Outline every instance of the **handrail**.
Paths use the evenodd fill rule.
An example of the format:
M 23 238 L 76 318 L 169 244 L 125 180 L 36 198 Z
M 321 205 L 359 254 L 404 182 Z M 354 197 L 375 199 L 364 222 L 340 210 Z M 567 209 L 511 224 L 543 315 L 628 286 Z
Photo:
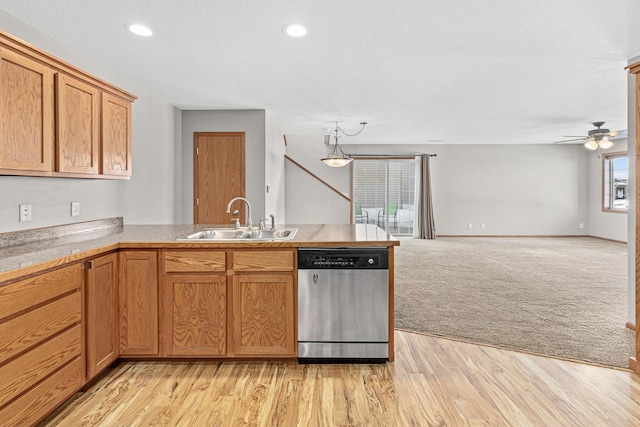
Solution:
M 285 154 L 285 158 L 297 166 L 323 184 L 346 200 L 350 202 L 351 202 L 351 198 L 345 195 L 329 184 L 321 178 L 316 175 L 312 172 L 296 161 L 289 156 Z

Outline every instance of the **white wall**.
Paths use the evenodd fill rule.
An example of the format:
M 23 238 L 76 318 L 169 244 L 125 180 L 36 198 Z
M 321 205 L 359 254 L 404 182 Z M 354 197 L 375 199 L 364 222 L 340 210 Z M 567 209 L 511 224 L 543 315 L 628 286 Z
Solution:
M 265 144 L 265 185 L 269 188 L 268 193 L 265 188 L 265 218 L 270 219 L 268 215 L 274 214 L 277 225 L 286 223 L 285 208 L 285 148 L 283 133 L 273 121 L 269 112 L 265 111 L 265 133 L 266 137 Z
M 323 224 L 350 223 L 350 203 L 297 166 L 288 161 L 285 165 L 286 190 L 286 206 L 287 224 L 303 224 L 316 223 Z M 287 136 L 287 144 L 286 153 L 293 159 L 342 193 L 348 195 L 350 190 L 350 167 L 335 168 L 329 167 L 319 160 L 327 155 L 329 148 L 324 144 L 323 139 L 300 136 Z
M 0 11 L 0 28 L 7 32 L 138 96 L 138 100 L 133 105 L 133 124 L 132 128 L 133 146 L 133 177 L 130 181 L 0 176 L 0 232 L 13 231 L 118 216 L 123 216 L 125 223 L 174 223 L 173 204 L 173 191 L 158 191 L 159 185 L 167 185 L 170 190 L 174 177 L 173 159 L 174 107 L 139 88 L 105 68 L 96 64 L 88 58 L 68 49 L 29 26 Z M 18 204 L 32 204 L 32 222 L 18 223 Z M 70 201 L 79 201 L 81 205 L 81 216 L 70 218 Z
M 265 110 L 183 110 L 182 115 L 181 162 L 181 196 L 178 201 L 182 214 L 181 223 L 193 224 L 193 132 L 245 132 L 245 173 L 246 197 L 252 205 L 252 220 L 256 225 L 259 219 L 265 215 Z
M 439 145 L 384 146 L 346 145 L 345 152 L 364 154 L 392 154 L 413 155 L 418 152 L 437 154 L 431 161 L 434 212 L 437 234 L 443 235 L 588 235 L 588 153 L 579 145 Z M 308 223 L 326 214 L 330 221 L 349 222 L 349 204 L 330 192 L 320 192 L 320 186 L 293 165 L 287 165 L 287 215 L 289 222 Z M 286 152 L 313 172 L 329 181 L 340 190 L 348 193 L 350 176 L 349 167 L 334 169 L 325 166 L 318 160 L 324 153 L 324 145 L 319 141 L 287 137 L 289 145 Z M 467 228 L 470 222 L 474 228 Z M 585 228 L 578 228 L 581 222 Z M 483 222 L 485 229 L 479 228 Z

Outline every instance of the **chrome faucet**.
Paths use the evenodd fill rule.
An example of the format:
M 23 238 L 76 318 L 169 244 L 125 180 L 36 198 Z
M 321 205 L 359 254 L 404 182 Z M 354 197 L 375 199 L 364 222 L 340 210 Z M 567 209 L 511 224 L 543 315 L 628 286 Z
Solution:
M 250 230 L 252 227 L 251 210 L 251 206 L 248 200 L 242 197 L 238 197 L 234 198 L 229 202 L 227 206 L 226 213 L 231 213 L 231 207 L 234 202 L 238 200 L 244 201 L 247 206 L 246 221 L 246 225 Z

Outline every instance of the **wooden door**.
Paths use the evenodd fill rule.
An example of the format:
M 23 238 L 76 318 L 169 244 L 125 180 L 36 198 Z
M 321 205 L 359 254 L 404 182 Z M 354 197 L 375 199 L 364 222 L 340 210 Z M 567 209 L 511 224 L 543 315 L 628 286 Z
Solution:
M 127 250 L 119 252 L 119 307 L 120 351 L 121 355 L 158 355 L 159 351 L 158 282 L 158 269 L 157 252 L 153 250 L 147 250 L 131 251 Z
M 233 340 L 232 351 L 234 355 L 251 356 L 285 356 L 292 357 L 296 356 L 295 325 L 294 280 L 292 274 L 236 274 L 233 279 L 232 297 L 233 301 Z
M 197 356 L 204 357 L 226 355 L 226 274 L 179 274 L 177 275 L 165 275 L 163 290 L 163 353 L 167 356 Z
M 87 380 L 92 378 L 118 358 L 119 353 L 118 302 L 118 260 L 117 253 L 112 253 L 90 261 L 87 267 L 86 284 L 86 332 Z
M 98 89 L 72 77 L 61 74 L 56 74 L 57 128 L 57 172 L 97 174 L 99 171 L 99 124 L 100 94 Z
M 0 46 L 0 169 L 49 172 L 53 170 L 54 131 L 53 110 L 53 71 L 45 65 Z
M 226 209 L 228 202 L 235 197 L 245 197 L 245 132 L 222 133 L 215 132 L 194 132 L 194 224 L 230 224 L 232 214 L 227 214 Z M 239 216 L 241 223 L 245 222 L 245 207 L 243 203 L 235 203 L 231 210 L 240 210 Z
M 102 174 L 107 175 L 123 177 L 131 177 L 132 162 L 131 141 L 132 137 L 131 130 L 131 103 L 108 93 L 104 92 L 102 95 L 102 118 L 101 122 L 102 128 Z

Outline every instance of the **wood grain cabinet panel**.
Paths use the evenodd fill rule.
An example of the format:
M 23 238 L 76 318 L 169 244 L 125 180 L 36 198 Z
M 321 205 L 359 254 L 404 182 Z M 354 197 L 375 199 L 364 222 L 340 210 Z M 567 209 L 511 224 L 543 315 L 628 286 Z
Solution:
M 41 63 L 4 47 L 0 46 L 0 170 L 5 169 L 4 173 L 12 173 L 9 171 L 25 171 L 48 172 L 53 170 L 54 130 L 53 113 L 54 106 L 53 87 L 53 70 Z
M 0 324 L 0 363 L 23 352 L 62 331 L 81 321 L 82 317 L 81 309 L 82 305 L 80 292 L 75 292 L 43 306 L 39 306 L 16 317 L 12 317 Z
M 295 319 L 294 282 L 293 275 L 283 274 L 236 274 L 233 278 L 232 298 L 233 302 L 233 342 L 232 351 L 234 355 L 249 356 L 281 356 L 294 357 L 297 350 L 295 332 Z
M 165 273 L 195 273 L 200 272 L 205 273 L 226 272 L 226 252 L 222 250 L 215 251 L 205 250 L 195 250 L 193 251 L 166 251 L 164 254 L 164 269 Z
M 233 262 L 232 269 L 235 271 L 254 271 L 258 272 L 265 271 L 293 271 L 294 267 L 294 250 L 266 250 L 244 251 L 235 250 L 233 253 Z
M 61 172 L 95 174 L 99 173 L 99 149 L 100 93 L 97 88 L 72 77 L 61 74 L 56 74 L 56 95 L 57 165 L 57 171 Z
M 27 390 L 34 384 L 42 380 L 71 361 L 81 357 L 82 333 L 80 324 L 72 328 L 38 346 L 21 356 L 0 367 L 0 377 L 2 381 L 0 385 L 0 407 Z
M 79 389 L 84 375 L 84 363 L 82 315 L 82 270 L 80 264 L 74 264 L 9 284 L 0 287 L 0 379 L 0 424 L 9 426 L 18 425 L 33 425 Z
M 82 386 L 82 359 L 76 359 L 40 383 L 8 405 L 0 410 L 0 418 L 3 426 L 29 426 L 34 425 L 71 396 Z
M 86 321 L 86 345 L 87 379 L 88 381 L 118 358 L 119 354 L 118 300 L 118 257 L 116 252 L 91 260 L 86 270 L 86 301 L 85 305 Z
M 163 290 L 163 349 L 164 355 L 175 356 L 220 356 L 226 354 L 226 275 L 202 274 L 181 275 L 166 275 Z
M 120 176 L 131 176 L 131 103 L 106 92 L 102 94 L 102 172 L 105 175 Z
M 139 251 L 126 251 L 119 252 L 119 303 L 120 351 L 121 355 L 155 355 L 159 354 L 158 301 L 158 273 L 157 252 L 153 250 Z
M 70 292 L 75 291 L 80 292 L 82 284 L 82 268 L 79 263 L 66 267 L 62 268 L 8 285 L 0 287 L 0 319 L 10 316 Z

